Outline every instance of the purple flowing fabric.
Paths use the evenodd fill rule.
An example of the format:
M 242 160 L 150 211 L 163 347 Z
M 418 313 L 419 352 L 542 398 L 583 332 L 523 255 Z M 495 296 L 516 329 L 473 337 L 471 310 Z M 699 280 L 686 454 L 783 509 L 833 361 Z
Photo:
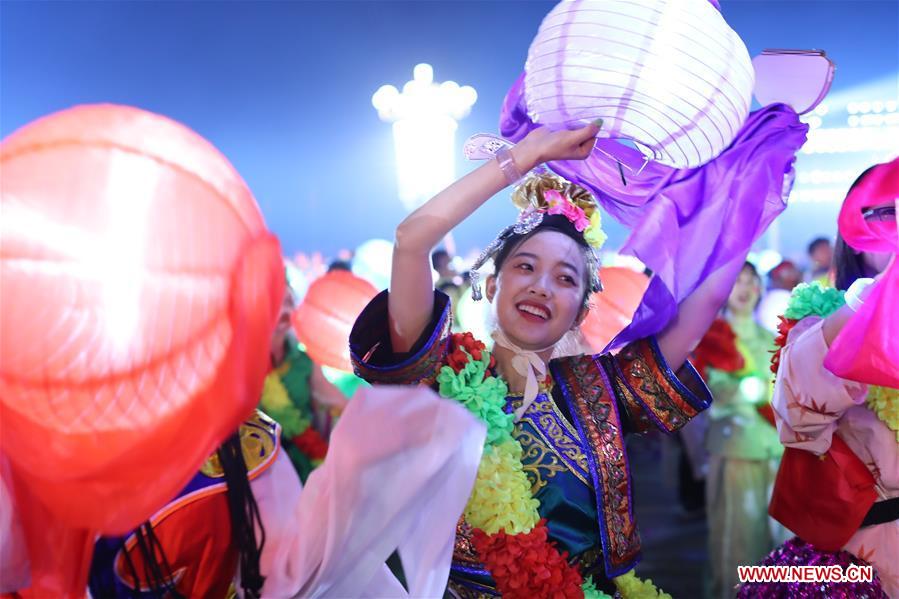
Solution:
M 600 139 L 592 155 L 585 161 L 559 161 L 548 163 L 549 168 L 561 176 L 589 189 L 607 212 L 630 229 L 631 234 L 620 252 L 637 257 L 653 271 L 654 275 L 631 324 L 612 341 L 608 349 L 620 347 L 634 340 L 659 333 L 676 315 L 677 305 L 715 271 L 740 255 L 745 255 L 775 217 L 785 209 L 795 154 L 805 141 L 808 128 L 788 105 L 774 104 L 751 113 L 731 145 L 715 159 L 698 168 L 678 169 L 651 162 L 638 174 L 624 170 L 625 186 L 615 159 L 605 153 L 612 154 L 625 165 L 642 165 L 643 159 L 639 152 L 609 140 Z M 500 129 L 502 135 L 516 142 L 538 126 L 527 116 L 523 73 L 507 95 L 501 112 Z

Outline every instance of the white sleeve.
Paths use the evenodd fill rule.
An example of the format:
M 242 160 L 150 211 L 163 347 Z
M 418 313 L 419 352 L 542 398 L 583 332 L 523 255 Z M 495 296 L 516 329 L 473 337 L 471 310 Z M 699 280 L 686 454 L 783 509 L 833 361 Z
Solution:
M 358 390 L 332 434 L 327 457 L 302 488 L 289 460 L 282 453 L 270 469 L 251 483 L 267 535 L 260 568 L 266 578 L 262 593 L 263 597 L 442 597 L 447 583 L 456 528 L 475 479 L 485 436 L 484 427 L 459 404 L 439 398 L 432 390 L 421 387 L 377 387 Z M 408 595 L 383 562 L 398 549 L 409 589 Z

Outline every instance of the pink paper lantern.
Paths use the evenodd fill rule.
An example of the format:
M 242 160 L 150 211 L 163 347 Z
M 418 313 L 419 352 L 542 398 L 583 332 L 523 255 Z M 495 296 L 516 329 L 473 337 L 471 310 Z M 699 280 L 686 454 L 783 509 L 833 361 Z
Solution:
M 590 301 L 592 306 L 581 326 L 581 330 L 591 350 L 596 353 L 603 351 L 606 347 L 631 321 L 649 284 L 649 278 L 644 274 L 625 267 L 605 267 L 600 269 L 600 277 L 603 283 L 603 291 L 594 293 Z
M 349 350 L 349 336 L 356 319 L 365 307 L 378 293 L 376 288 L 369 282 L 349 272 L 336 270 L 324 275 L 311 284 L 302 303 L 292 316 L 292 323 L 299 341 L 305 345 L 308 355 L 316 364 L 333 368 L 347 372 L 352 372 L 352 366 Z

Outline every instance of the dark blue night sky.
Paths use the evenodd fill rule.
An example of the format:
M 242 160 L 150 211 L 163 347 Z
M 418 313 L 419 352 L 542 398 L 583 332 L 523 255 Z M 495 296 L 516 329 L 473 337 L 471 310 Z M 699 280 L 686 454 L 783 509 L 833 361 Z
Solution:
M 457 142 L 478 131 L 495 131 L 499 107 L 506 90 L 522 68 L 530 40 L 553 1 L 513 2 L 349 2 L 118 2 L 4 1 L 0 5 L 0 100 L 0 132 L 4 136 L 38 116 L 79 103 L 112 102 L 136 105 L 180 120 L 208 138 L 226 154 L 252 187 L 271 228 L 280 236 L 286 253 L 319 249 L 330 254 L 373 237 L 389 238 L 405 211 L 397 200 L 391 126 L 378 120 L 370 96 L 381 84 L 403 85 L 417 62 L 432 63 L 437 81 L 449 79 L 475 87 L 480 95 L 471 115 L 460 123 Z M 755 56 L 764 48 L 824 48 L 838 65 L 834 93 L 875 83 L 899 97 L 899 1 L 723 0 L 723 13 Z M 514 214 L 507 201 L 497 198 L 457 232 L 461 251 L 483 244 Z M 612 243 L 623 241 L 623 230 L 612 231 Z

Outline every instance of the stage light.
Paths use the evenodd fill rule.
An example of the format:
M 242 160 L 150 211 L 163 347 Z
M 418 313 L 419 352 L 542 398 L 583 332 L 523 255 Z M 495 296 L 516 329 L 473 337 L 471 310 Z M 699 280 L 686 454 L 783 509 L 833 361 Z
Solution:
M 470 86 L 461 86 L 453 81 L 435 83 L 432 65 L 421 63 L 414 67 L 412 80 L 404 84 L 401 93 L 395 86 L 385 85 L 378 89 L 372 97 L 372 103 L 382 120 L 393 123 L 393 129 L 396 158 L 399 196 L 405 207 L 410 211 L 451 183 L 455 177 L 455 133 L 458 121 L 468 115 L 477 98 L 477 92 Z
M 814 115 L 803 115 L 802 120 L 808 124 L 811 129 L 816 129 L 822 126 L 822 120 L 820 116 Z

